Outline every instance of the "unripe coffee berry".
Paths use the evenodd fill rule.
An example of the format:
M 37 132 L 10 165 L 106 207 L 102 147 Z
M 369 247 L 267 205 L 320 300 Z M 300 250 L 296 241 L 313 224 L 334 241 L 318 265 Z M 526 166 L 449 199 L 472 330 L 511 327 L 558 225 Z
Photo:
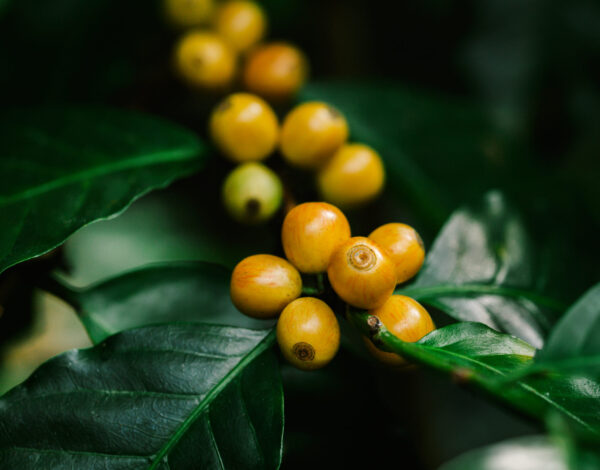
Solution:
M 240 0 L 233 0 L 223 3 L 219 8 L 215 16 L 215 28 L 218 34 L 222 36 L 232 47 L 236 51 L 241 52 L 245 51 L 261 40 L 264 35 L 266 27 L 266 17 L 261 7 L 256 3 L 252 1 Z
M 410 279 L 418 273 L 425 259 L 425 251 L 424 244 L 420 236 L 411 226 L 400 223 L 390 223 L 379 227 L 370 234 L 369 238 L 377 243 L 384 248 L 394 263 L 396 271 L 397 282 L 401 283 Z
M 163 7 L 166 19 L 174 26 L 182 28 L 196 27 L 208 22 L 213 12 L 214 0 L 164 0 Z
M 252 162 L 240 165 L 231 172 L 226 179 L 223 186 L 223 202 L 229 214 L 238 222 L 252 224 L 263 222 L 271 218 L 281 206 L 283 194 L 282 184 L 278 176 L 271 170 L 260 163 Z
M 236 93 L 229 96 L 216 106 L 210 117 L 210 131 L 213 141 L 226 157 L 235 162 L 243 162 L 263 160 L 273 152 L 276 147 L 279 135 L 279 126 L 277 117 L 271 107 L 260 97 L 246 93 Z
M 310 297 L 304 297 L 293 301 L 284 309 L 278 321 L 276 330 L 277 340 L 283 355 L 289 363 L 302 370 L 312 370 L 321 368 L 333 359 L 339 347 L 340 339 L 340 331 L 338 322 L 331 308 L 324 302 L 318 299 Z
M 343 301 L 357 308 L 368 309 L 376 308 L 384 304 L 392 294 L 396 285 L 396 277 L 393 263 L 381 247 L 371 240 L 364 237 L 353 237 L 337 248 L 331 258 L 327 271 L 329 280 L 333 289 Z
M 204 89 L 223 89 L 230 85 L 234 76 L 236 68 L 236 58 L 232 48 L 217 35 L 209 32 L 193 31 L 185 35 L 176 46 L 174 60 L 177 73 L 189 86 Z
M 377 316 L 389 332 L 405 342 L 416 342 L 435 329 L 435 325 L 428 312 L 418 302 L 411 298 L 400 295 L 393 295 L 384 305 L 376 309 L 369 311 L 369 314 Z M 375 358 L 386 364 L 393 366 L 402 366 L 407 364 L 407 361 L 397 354 L 383 351 L 374 346 L 370 340 L 365 337 L 365 343 L 368 349 Z
M 346 144 L 339 148 L 332 157 L 318 173 L 317 180 L 320 192 L 324 199 L 341 207 L 351 207 L 366 203 L 378 195 L 383 187 L 385 178 L 385 170 L 380 156 L 371 148 L 362 144 Z
M 250 52 L 243 69 L 243 81 L 246 88 L 251 92 L 262 96 L 271 101 L 279 102 L 291 99 L 303 85 L 306 80 L 308 72 L 308 63 L 302 52 L 295 47 L 285 43 L 271 43 L 259 46 Z
M 253 255 L 242 260 L 235 268 L 232 274 L 230 286 L 230 294 L 233 303 L 239 311 L 251 317 L 258 318 L 274 318 L 293 300 L 300 296 L 302 288 L 302 281 L 299 273 L 289 262 L 276 256 L 268 255 Z
M 294 166 L 309 169 L 316 169 L 324 165 L 346 141 L 348 137 L 348 127 L 345 117 L 337 110 L 328 104 L 320 102 L 307 102 L 296 107 L 287 115 L 283 123 L 281 132 L 280 147 L 282 153 L 287 162 Z
M 334 251 L 343 243 L 351 237 L 350 226 L 344 214 L 336 207 L 326 203 L 316 202 L 310 202 L 301 204 L 293 208 L 285 217 L 282 228 L 282 243 L 287 259 L 303 273 L 318 273 L 325 272 Z

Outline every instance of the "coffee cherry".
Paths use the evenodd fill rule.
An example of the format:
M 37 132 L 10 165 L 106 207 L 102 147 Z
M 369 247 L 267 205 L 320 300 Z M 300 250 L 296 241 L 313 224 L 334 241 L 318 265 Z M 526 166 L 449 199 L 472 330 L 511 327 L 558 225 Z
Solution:
M 216 14 L 215 21 L 215 28 L 218 34 L 222 36 L 231 46 L 235 50 L 239 52 L 244 52 L 261 40 L 264 35 L 266 27 L 266 17 L 261 7 L 256 2 L 241 0 L 243 1 L 233 0 L 224 3 L 219 8 Z
M 252 224 L 263 222 L 271 218 L 281 206 L 283 194 L 282 184 L 278 176 L 270 169 L 259 163 L 252 162 L 240 165 L 229 174 L 223 185 L 223 201 L 228 212 L 237 222 Z
M 270 43 L 258 47 L 250 52 L 243 69 L 243 81 L 246 88 L 250 91 L 266 98 L 271 101 L 279 102 L 291 99 L 303 85 L 307 77 L 308 71 L 308 64 L 303 54 L 294 46 L 283 43 Z
M 362 144 L 346 144 L 339 148 L 328 163 L 318 172 L 317 179 L 320 192 L 325 200 L 342 207 L 350 207 L 359 205 L 369 201 L 379 194 L 383 186 L 385 178 L 385 170 L 380 156 L 371 148 Z
M 371 240 L 364 237 L 353 237 L 337 248 L 331 258 L 327 271 L 329 280 L 333 289 L 343 301 L 355 307 L 365 309 L 371 309 L 383 305 L 393 293 L 396 283 L 396 277 L 393 263 L 381 247 Z
M 276 331 L 278 343 L 284 357 L 289 363 L 302 370 L 312 370 L 321 368 L 331 361 L 337 352 L 340 341 L 340 331 L 338 322 L 331 308 L 324 302 L 318 299 L 310 297 L 304 297 L 295 300 L 285 307 L 277 323 Z
M 346 141 L 348 137 L 348 127 L 345 117 L 333 107 L 325 103 L 317 102 L 307 102 L 296 107 L 287 115 L 282 126 L 280 146 L 283 156 L 291 165 L 303 168 L 312 169 L 318 168 L 325 164 Z
M 178 43 L 175 50 L 175 65 L 177 73 L 189 86 L 204 89 L 223 89 L 230 85 L 235 73 L 236 65 L 236 57 L 230 46 L 214 33 L 195 31 L 186 34 Z
M 235 268 L 232 274 L 230 286 L 230 294 L 233 303 L 238 310 L 248 316 L 256 318 L 274 318 L 293 300 L 300 296 L 302 288 L 302 281 L 299 273 L 290 263 L 283 259 L 275 256 L 262 254 L 250 256 L 241 261 Z
M 245 93 L 236 93 L 229 96 L 217 106 L 212 113 L 210 120 L 210 132 L 213 140 L 226 157 L 236 162 L 242 162 L 263 160 L 272 153 L 276 146 L 279 134 L 279 127 L 277 118 L 271 107 L 263 100 L 257 96 Z
M 344 214 L 336 207 L 326 203 L 313 202 L 301 204 L 293 208 L 285 217 L 282 228 L 282 243 L 287 259 L 303 273 L 318 273 L 325 272 L 334 250 L 351 237 L 350 226 Z
M 166 18 L 170 23 L 177 27 L 186 28 L 199 26 L 208 22 L 213 12 L 214 0 L 164 0 L 163 7 Z
M 377 316 L 386 328 L 391 333 L 403 341 L 408 342 L 416 342 L 436 328 L 429 314 L 418 302 L 411 298 L 400 295 L 392 295 L 384 305 L 376 309 L 369 311 L 369 314 Z M 370 340 L 365 337 L 365 343 L 368 349 L 375 358 L 386 364 L 394 366 L 402 366 L 407 364 L 407 361 L 397 354 L 383 351 L 374 346 Z
M 390 223 L 379 227 L 369 235 L 369 238 L 377 243 L 384 248 L 395 265 L 397 280 L 398 284 L 404 282 L 412 278 L 420 270 L 425 258 L 425 250 L 423 242 L 420 236 L 413 228 L 408 225 L 400 223 Z

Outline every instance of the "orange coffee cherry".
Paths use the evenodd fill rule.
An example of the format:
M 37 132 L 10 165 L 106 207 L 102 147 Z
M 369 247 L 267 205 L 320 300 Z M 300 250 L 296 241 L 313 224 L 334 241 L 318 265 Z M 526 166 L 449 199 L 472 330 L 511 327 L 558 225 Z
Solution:
M 425 259 L 425 251 L 424 244 L 420 236 L 413 228 L 408 225 L 400 223 L 390 223 L 379 227 L 370 234 L 369 238 L 377 243 L 384 248 L 394 263 L 397 277 L 397 282 L 401 283 L 410 279 L 418 273 Z
M 336 207 L 326 203 L 312 202 L 301 204 L 293 208 L 285 217 L 282 228 L 282 243 L 287 259 L 303 273 L 318 273 L 326 271 L 331 257 L 335 249 L 351 237 L 350 226 L 344 214 Z
M 226 157 L 235 162 L 243 162 L 263 160 L 271 154 L 276 147 L 279 135 L 279 126 L 277 118 L 271 107 L 260 97 L 246 93 L 236 93 L 229 96 L 216 106 L 210 117 L 210 132 L 213 140 Z
M 303 54 L 294 46 L 283 43 L 271 43 L 259 46 L 250 52 L 243 69 L 243 81 L 247 89 L 252 92 L 264 97 L 269 100 L 278 102 L 288 100 L 293 97 L 306 81 L 308 70 L 307 62 Z
M 302 370 L 312 370 L 321 368 L 331 361 L 337 353 L 340 342 L 340 331 L 338 322 L 331 308 L 324 302 L 318 299 L 310 297 L 304 297 L 295 300 L 286 307 L 278 320 L 276 332 L 278 343 L 284 357 L 289 363 Z
M 241 261 L 235 268 L 232 274 L 230 286 L 230 294 L 233 303 L 239 311 L 251 317 L 258 318 L 274 318 L 293 300 L 300 296 L 302 288 L 302 281 L 299 273 L 289 262 L 276 256 L 262 254 L 250 256 Z
M 319 189 L 324 199 L 341 207 L 350 207 L 366 203 L 378 195 L 383 187 L 385 178 L 385 170 L 380 156 L 371 148 L 362 144 L 346 144 L 339 148 L 328 163 L 318 172 L 317 179 Z
M 204 89 L 224 89 L 232 83 L 236 69 L 236 57 L 230 46 L 214 33 L 198 31 L 192 31 L 183 36 L 176 46 L 175 51 L 175 67 L 178 74 L 186 83 L 192 87 Z
M 342 300 L 355 307 L 365 309 L 372 309 L 383 305 L 393 293 L 396 283 L 396 277 L 393 263 L 383 249 L 373 241 L 365 237 L 353 237 L 337 248 L 330 261 L 327 271 L 329 280 L 334 290 Z
M 434 322 L 426 309 L 413 299 L 402 295 L 392 295 L 384 305 L 376 309 L 369 311 L 369 314 L 377 316 L 383 324 L 390 332 L 403 341 L 408 342 L 416 342 L 435 329 Z M 397 354 L 383 351 L 379 349 L 367 338 L 364 339 L 368 349 L 375 358 L 386 364 L 393 366 L 400 366 L 407 365 L 407 361 Z
M 163 7 L 166 18 L 172 25 L 181 28 L 196 27 L 208 22 L 213 12 L 214 0 L 163 0 Z
M 216 14 L 215 23 L 215 28 L 218 34 L 222 36 L 232 47 L 235 51 L 242 52 L 247 50 L 261 40 L 265 34 L 266 26 L 266 17 L 261 7 L 256 3 L 252 1 L 240 0 L 232 0 L 224 3 L 220 6 Z
M 328 104 L 320 102 L 307 102 L 296 107 L 287 115 L 283 123 L 281 132 L 280 147 L 283 156 L 287 162 L 294 166 L 309 169 L 316 169 L 324 165 L 346 141 L 348 137 L 348 127 L 345 117 L 337 110 Z

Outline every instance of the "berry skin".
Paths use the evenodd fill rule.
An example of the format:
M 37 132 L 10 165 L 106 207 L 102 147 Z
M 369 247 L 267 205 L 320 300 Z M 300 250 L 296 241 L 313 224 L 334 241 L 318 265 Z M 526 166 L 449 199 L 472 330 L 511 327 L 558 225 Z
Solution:
M 226 2 L 220 6 L 216 14 L 215 23 L 215 28 L 218 34 L 222 36 L 231 46 L 236 52 L 244 52 L 257 43 L 263 38 L 266 28 L 266 17 L 262 9 L 257 3 L 250 1 L 243 1 L 234 0 Z
M 383 305 L 393 293 L 396 283 L 396 277 L 393 262 L 379 245 L 365 237 L 353 237 L 337 248 L 330 261 L 327 271 L 331 286 L 341 299 L 352 306 L 363 309 L 372 309 Z
M 182 28 L 186 28 L 199 26 L 209 21 L 213 12 L 214 4 L 214 0 L 164 0 L 163 5 L 165 15 L 167 20 L 176 27 Z
M 228 44 L 215 34 L 209 32 L 193 31 L 184 35 L 177 45 L 175 51 L 175 65 L 178 75 L 191 87 L 216 90 L 226 88 L 232 82 L 236 69 L 236 59 L 235 54 Z
M 416 342 L 435 329 L 434 323 L 426 309 L 412 298 L 400 295 L 393 295 L 384 305 L 376 309 L 369 311 L 369 314 L 377 316 L 383 324 L 390 332 L 403 341 L 408 342 Z M 370 340 L 365 337 L 365 343 L 368 349 L 375 358 L 384 363 L 393 366 L 402 366 L 407 365 L 407 361 L 397 354 L 383 351 L 374 346 Z
M 231 299 L 236 308 L 245 315 L 255 318 L 274 318 L 293 300 L 300 296 L 302 288 L 302 281 L 299 273 L 289 262 L 276 256 L 268 255 L 254 255 L 244 259 L 235 267 L 231 277 L 230 290 Z
M 344 214 L 336 207 L 326 203 L 312 202 L 301 204 L 293 208 L 285 217 L 282 228 L 282 243 L 287 259 L 303 273 L 320 273 L 326 271 L 333 252 L 351 236 L 350 226 Z
M 400 223 L 390 223 L 379 227 L 370 234 L 369 238 L 377 243 L 385 249 L 395 265 L 397 280 L 398 283 L 402 283 L 410 279 L 418 273 L 425 259 L 425 250 L 423 242 L 420 236 L 413 228 L 408 225 Z
M 277 340 L 283 355 L 290 364 L 302 370 L 313 370 L 321 368 L 331 361 L 337 352 L 340 341 L 340 331 L 338 322 L 331 308 L 324 302 L 318 299 L 310 297 L 303 297 L 293 301 L 284 309 L 278 321 L 276 330 Z
M 296 47 L 283 43 L 269 43 L 257 47 L 249 53 L 242 72 L 244 85 L 248 90 L 274 102 L 282 102 L 291 99 L 304 84 L 308 74 L 308 64 L 306 58 Z
M 229 214 L 238 222 L 252 224 L 263 222 L 271 218 L 281 206 L 283 195 L 283 188 L 279 177 L 271 170 L 260 163 L 251 162 L 240 165 L 231 172 L 226 179 L 223 186 L 223 202 Z
M 383 187 L 385 179 L 385 170 L 379 154 L 369 147 L 362 144 L 346 144 L 339 148 L 328 163 L 318 172 L 317 179 L 320 192 L 324 199 L 341 207 L 351 207 L 366 203 L 378 195 Z
M 243 162 L 263 160 L 273 152 L 277 145 L 279 134 L 279 126 L 277 118 L 271 107 L 263 100 L 257 96 L 246 93 L 236 93 L 229 96 L 217 106 L 212 113 L 210 120 L 210 132 L 213 140 L 226 157 L 235 162 Z
M 296 107 L 287 115 L 282 126 L 280 148 L 284 157 L 291 165 L 308 169 L 316 169 L 324 165 L 347 140 L 349 131 L 345 117 L 330 105 L 320 102 L 307 102 Z

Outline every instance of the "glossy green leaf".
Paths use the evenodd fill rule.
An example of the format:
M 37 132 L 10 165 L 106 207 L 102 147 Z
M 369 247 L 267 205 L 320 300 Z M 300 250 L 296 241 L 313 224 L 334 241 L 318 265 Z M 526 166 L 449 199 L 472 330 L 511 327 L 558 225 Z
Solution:
M 538 278 L 534 248 L 518 216 L 508 205 L 500 193 L 490 192 L 480 207 L 462 209 L 455 212 L 444 226 L 429 252 L 424 266 L 414 284 L 406 288 L 400 288 L 398 292 L 439 308 L 457 320 L 481 322 L 500 331 L 515 335 L 540 348 L 550 324 L 545 306 L 557 309 L 562 306 L 538 294 L 535 289 Z
M 129 331 L 113 336 L 94 348 L 70 351 L 49 361 L 34 373 L 30 379 L 0 398 L 0 469 L 38 469 L 42 468 L 167 469 L 213 468 L 230 469 L 276 469 L 280 464 L 283 423 L 283 399 L 277 361 L 272 351 L 274 332 L 209 325 L 180 324 L 148 327 Z
M 42 254 L 57 246 L 76 230 L 93 221 L 117 214 L 127 207 L 131 201 L 153 189 L 164 187 L 175 179 L 189 174 L 201 168 L 206 152 L 196 137 L 187 131 L 162 120 L 130 112 L 98 108 L 75 108 L 63 109 L 46 108 L 33 110 L 6 112 L 0 116 L 0 222 L 3 227 L 0 237 L 0 272 L 14 264 Z
M 190 262 L 153 265 L 129 272 L 92 286 L 79 290 L 63 285 L 67 299 L 74 303 L 78 313 L 92 340 L 96 343 L 115 333 L 128 329 L 157 323 L 188 322 L 214 323 L 231 326 L 263 328 L 273 323 L 253 319 L 241 314 L 232 304 L 229 291 L 230 271 L 218 265 L 201 262 Z

